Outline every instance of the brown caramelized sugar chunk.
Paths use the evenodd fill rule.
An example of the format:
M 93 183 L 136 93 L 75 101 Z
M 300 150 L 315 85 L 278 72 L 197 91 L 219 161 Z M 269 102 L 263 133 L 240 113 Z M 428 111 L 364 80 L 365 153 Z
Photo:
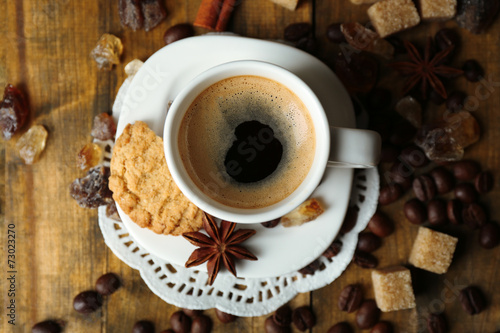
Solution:
M 112 193 L 108 187 L 108 180 L 110 173 L 110 169 L 104 166 L 101 166 L 90 169 L 85 177 L 76 179 L 70 186 L 70 194 L 78 203 L 81 207 L 88 208 L 98 208 L 99 206 L 108 204 L 112 202 Z
M 352 22 L 348 23 L 341 24 L 341 30 L 345 37 L 345 38 L 350 45 L 357 49 L 377 54 L 387 59 L 391 59 L 394 54 L 394 48 L 391 43 L 379 37 L 377 33 L 371 30 L 356 22 Z
M 414 308 L 416 306 L 414 293 L 412 287 L 411 275 L 409 269 L 402 266 L 396 266 L 372 271 L 372 281 L 377 305 L 380 310 L 386 312 L 398 310 Z
M 41 154 L 45 149 L 48 133 L 45 128 L 41 125 L 34 125 L 25 133 L 20 137 L 16 144 L 16 147 L 19 153 L 20 157 L 24 160 L 25 164 L 29 165 L 35 163 L 39 158 Z
M 420 0 L 420 5 L 421 15 L 422 19 L 427 20 L 443 20 L 450 19 L 454 17 L 456 13 L 457 4 L 457 0 Z
M 412 0 L 383 0 L 371 6 L 368 10 L 368 15 L 373 25 L 378 33 L 382 38 L 400 31 L 410 28 L 419 24 L 420 22 L 420 17 L 416 8 Z
M 143 27 L 143 18 L 140 4 L 140 0 L 119 0 L 119 14 L 121 23 L 123 27 L 128 27 L 135 31 Z
M 91 57 L 96 61 L 97 65 L 100 70 L 111 70 L 113 66 L 120 63 L 120 57 L 123 51 L 123 46 L 121 40 L 117 37 L 111 34 L 106 33 L 101 36 L 96 46 L 91 52 Z
M 29 113 L 27 102 L 19 89 L 10 84 L 5 87 L 3 99 L 0 104 L 0 128 L 1 134 L 4 140 L 9 140 L 13 135 L 19 131 L 26 121 Z
M 103 141 L 113 139 L 116 133 L 116 125 L 113 117 L 106 113 L 101 113 L 95 117 L 91 133 L 92 136 L 97 139 Z
M 81 149 L 77 156 L 77 166 L 82 170 L 86 171 L 95 166 L 101 163 L 103 156 L 103 151 L 101 147 L 97 144 L 93 143 L 88 143 Z
M 144 27 L 145 31 L 149 31 L 154 28 L 166 18 L 166 12 L 163 6 L 159 0 L 143 0 L 141 5 L 144 18 Z
M 458 239 L 454 237 L 426 228 L 420 227 L 416 238 L 413 245 L 409 259 L 409 263 L 416 267 L 438 274 L 446 273 L 451 263 Z

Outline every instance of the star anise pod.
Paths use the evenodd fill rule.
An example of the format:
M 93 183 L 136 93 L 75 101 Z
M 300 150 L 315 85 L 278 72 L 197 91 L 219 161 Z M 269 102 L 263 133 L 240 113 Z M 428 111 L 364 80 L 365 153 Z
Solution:
M 191 255 L 185 265 L 188 268 L 202 264 L 208 261 L 207 268 L 209 277 L 208 284 L 212 285 L 220 269 L 221 263 L 236 277 L 235 259 L 257 260 L 256 256 L 246 249 L 238 245 L 254 235 L 256 231 L 252 229 L 239 229 L 235 231 L 236 224 L 228 221 L 222 221 L 219 228 L 213 217 L 204 213 L 203 222 L 203 226 L 208 236 L 200 232 L 194 232 L 184 233 L 183 237 L 187 239 L 192 244 L 199 247 Z
M 455 77 L 464 73 L 462 70 L 447 66 L 442 64 L 448 55 L 452 52 L 454 47 L 452 46 L 432 56 L 432 39 L 429 37 L 423 56 L 411 42 L 403 41 L 411 61 L 396 62 L 389 65 L 395 69 L 401 74 L 409 77 L 405 83 L 403 89 L 403 94 L 406 94 L 420 82 L 421 84 L 421 90 L 424 97 L 427 95 L 427 86 L 429 85 L 440 95 L 446 99 L 447 97 L 447 92 L 440 78 L 438 77 Z

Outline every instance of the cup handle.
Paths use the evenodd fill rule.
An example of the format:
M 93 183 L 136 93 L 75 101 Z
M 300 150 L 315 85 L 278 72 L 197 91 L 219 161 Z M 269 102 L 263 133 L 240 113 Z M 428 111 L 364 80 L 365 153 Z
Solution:
M 380 160 L 381 146 L 381 137 L 377 132 L 368 130 L 342 128 L 330 126 L 330 131 L 331 145 L 329 159 L 327 166 L 330 167 L 353 168 L 369 168 L 376 167 Z

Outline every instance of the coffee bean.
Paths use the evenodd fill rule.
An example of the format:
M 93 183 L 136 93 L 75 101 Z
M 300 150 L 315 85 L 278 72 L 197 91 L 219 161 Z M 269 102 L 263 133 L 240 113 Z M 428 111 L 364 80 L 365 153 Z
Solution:
M 391 36 L 386 38 L 386 40 L 394 47 L 395 51 L 395 55 L 407 54 L 405 53 L 407 52 L 403 42 L 402 39 L 396 36 Z
M 476 203 L 472 203 L 464 208 L 463 211 L 462 216 L 464 224 L 465 224 L 472 229 L 477 229 L 483 226 L 487 223 L 487 218 L 486 213 L 482 207 Z
M 346 322 L 341 322 L 332 326 L 328 329 L 327 333 L 353 333 L 353 330 L 351 326 Z
M 455 197 L 461 201 L 462 202 L 468 204 L 475 202 L 477 200 L 478 194 L 475 189 L 473 185 L 468 183 L 461 183 L 456 186 L 454 191 L 455 195 Z
M 363 268 L 374 268 L 378 266 L 378 259 L 374 256 L 371 254 L 364 252 L 359 251 L 355 251 L 355 253 L 353 259 L 354 263 Z
M 351 313 L 358 310 L 363 300 L 363 293 L 360 285 L 351 284 L 343 288 L 343 289 L 340 293 L 338 303 L 339 309 L 346 312 Z
M 178 333 L 189 333 L 191 329 L 192 322 L 191 318 L 186 315 L 183 311 L 177 311 L 172 314 L 170 318 L 170 325 L 175 332 Z
M 471 59 L 465 62 L 462 68 L 464 72 L 464 75 L 467 80 L 471 82 L 478 82 L 484 75 L 484 71 L 480 64 L 475 60 Z
M 292 321 L 296 328 L 301 331 L 306 331 L 304 330 L 310 329 L 316 325 L 316 318 L 314 314 L 309 306 L 304 306 L 297 308 L 293 311 L 292 316 Z
M 444 194 L 450 192 L 453 188 L 455 184 L 455 182 L 452 174 L 446 169 L 442 167 L 437 167 L 430 171 L 430 176 L 433 178 L 438 194 Z
M 417 146 L 413 145 L 410 146 L 403 149 L 400 155 L 400 159 L 415 168 L 418 168 L 426 166 L 430 161 L 429 160 L 426 156 L 424 152 Z
M 132 330 L 133 333 L 153 333 L 155 332 L 155 328 L 153 323 L 149 321 L 143 320 L 135 323 Z
M 453 172 L 456 178 L 460 180 L 473 180 L 480 171 L 480 167 L 479 164 L 474 161 L 470 160 L 462 160 L 462 161 L 455 163 L 452 167 Z
M 453 113 L 457 113 L 463 109 L 464 102 L 466 98 L 467 97 L 465 93 L 458 91 L 453 91 L 448 97 L 446 101 L 446 106 L 449 111 Z
M 382 146 L 381 150 L 380 161 L 382 163 L 391 163 L 395 162 L 400 154 L 400 148 L 397 147 L 393 145 L 386 143 L 385 142 Z
M 61 325 L 57 322 L 52 320 L 48 320 L 46 321 L 40 322 L 36 324 L 32 327 L 32 333 L 58 333 L 62 332 L 62 330 Z
M 316 55 L 318 50 L 318 44 L 317 40 L 313 37 L 304 37 L 297 42 L 296 47 L 312 55 Z
M 445 28 L 440 30 L 436 33 L 435 38 L 437 46 L 440 51 L 445 50 L 452 46 L 456 48 L 460 45 L 460 38 L 456 31 L 448 28 Z
M 292 309 L 286 304 L 278 308 L 273 315 L 273 319 L 278 325 L 283 326 L 288 326 L 291 324 L 292 320 Z
M 327 38 L 332 42 L 338 44 L 342 43 L 346 43 L 346 40 L 344 35 L 341 30 L 341 23 L 333 23 L 335 24 L 330 24 L 327 28 Z
M 404 213 L 406 217 L 411 223 L 419 225 L 420 224 L 424 223 L 427 219 L 427 211 L 424 204 L 419 200 L 415 198 L 413 198 L 406 202 L 403 209 Z
M 479 242 L 482 247 L 487 249 L 491 249 L 497 246 L 500 242 L 500 228 L 496 223 L 490 222 L 482 226 L 480 231 L 479 238 Z
M 461 224 L 463 220 L 462 216 L 463 206 L 461 202 L 457 199 L 453 199 L 447 202 L 447 216 L 450 222 L 456 225 Z
M 420 201 L 424 202 L 430 200 L 435 196 L 436 192 L 436 187 L 433 180 L 430 176 L 422 175 L 418 177 L 413 181 L 413 190 L 416 196 Z
M 311 32 L 311 25 L 308 23 L 304 22 L 302 23 L 294 23 L 287 26 L 284 31 L 284 38 L 287 42 L 288 41 L 296 42 L 303 38 L 308 36 Z
M 493 189 L 494 181 L 493 176 L 489 171 L 485 171 L 478 174 L 475 179 L 475 187 L 477 191 L 481 194 L 487 193 Z
M 446 203 L 443 201 L 439 199 L 434 199 L 430 201 L 429 200 L 427 207 L 427 214 L 429 223 L 433 225 L 441 225 L 447 223 L 447 210 Z
M 292 332 L 290 326 L 281 326 L 274 322 L 272 315 L 265 320 L 265 332 L 268 333 L 288 333 Z
M 384 214 L 378 211 L 372 216 L 372 217 L 369 222 L 367 228 L 373 233 L 378 236 L 383 238 L 388 236 L 393 233 L 394 229 L 394 225 L 392 221 L 387 218 Z
M 79 294 L 75 297 L 73 302 L 73 306 L 76 311 L 80 313 L 85 314 L 91 313 L 99 309 L 102 305 L 103 301 L 101 295 L 95 291 L 84 291 Z
M 300 273 L 306 275 L 313 275 L 316 271 L 320 269 L 321 263 L 318 259 L 315 260 L 306 266 L 297 271 Z
M 412 186 L 413 176 L 414 169 L 408 164 L 406 162 L 396 161 L 392 166 L 390 170 L 389 176 L 392 181 L 396 183 L 401 185 L 403 189 L 407 190 Z
M 372 329 L 370 333 L 391 333 L 393 332 L 393 328 L 392 326 L 389 322 L 385 321 L 380 321 L 382 322 L 377 323 Z
M 356 249 L 360 251 L 366 252 L 370 253 L 376 250 L 380 247 L 382 243 L 381 238 L 370 232 L 366 232 L 364 233 L 360 233 L 358 237 L 358 241 Z
M 183 23 L 179 24 L 177 24 L 171 27 L 166 30 L 163 38 L 166 45 L 170 44 L 174 42 L 194 35 L 194 30 L 191 24 Z
M 357 221 L 358 215 L 358 211 L 356 207 L 352 206 L 348 207 L 343 223 L 339 232 L 343 234 L 347 233 L 352 230 L 355 225 Z
M 280 218 L 278 218 L 273 220 L 261 223 L 262 226 L 266 228 L 273 228 L 277 226 L 280 222 Z
M 216 308 L 215 307 L 215 312 L 217 317 L 219 321 L 225 324 L 228 323 L 235 321 L 238 317 L 228 313 L 222 311 Z
M 356 323 L 359 329 L 368 329 L 372 327 L 379 321 L 380 315 L 380 311 L 377 306 L 374 300 L 365 300 L 361 305 L 356 315 Z
M 199 315 L 193 319 L 191 327 L 191 333 L 207 333 L 211 332 L 212 328 L 212 322 L 211 318 L 205 315 Z
M 445 319 L 443 314 L 435 314 L 431 313 L 427 319 L 427 326 L 429 333 L 445 333 L 448 331 L 446 319 Z
M 203 310 L 197 310 L 182 308 L 182 311 L 188 316 L 193 318 L 194 317 L 201 315 L 203 312 Z M 216 307 L 216 314 L 218 310 Z
M 390 184 L 389 185 L 383 186 L 380 191 L 379 198 L 379 204 L 382 205 L 387 205 L 394 202 L 400 198 L 403 194 L 403 190 L 400 184 Z
M 166 329 L 168 330 L 164 330 L 159 333 L 176 333 L 171 329 Z
M 98 278 L 96 282 L 96 291 L 102 295 L 105 296 L 110 295 L 120 288 L 121 284 L 119 277 L 116 274 L 112 273 L 107 273 Z
M 322 255 L 327 258 L 332 258 L 338 255 L 340 252 L 342 248 L 342 242 L 338 240 L 334 240 L 330 245 L 324 252 Z
M 486 307 L 486 302 L 482 293 L 478 288 L 471 286 L 461 290 L 459 297 L 463 308 L 468 314 L 472 315 L 477 314 L 483 311 Z

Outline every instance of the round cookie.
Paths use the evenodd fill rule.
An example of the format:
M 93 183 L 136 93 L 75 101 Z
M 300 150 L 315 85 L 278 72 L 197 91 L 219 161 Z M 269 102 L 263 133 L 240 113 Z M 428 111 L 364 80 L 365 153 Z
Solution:
M 109 188 L 113 191 L 113 198 L 123 211 L 138 225 L 149 229 L 159 234 L 181 235 L 186 232 L 198 231 L 201 227 L 203 212 L 185 197 L 174 182 L 167 166 L 164 154 L 162 138 L 158 137 L 144 122 L 138 121 L 134 124 L 128 124 L 116 141 L 113 151 L 110 168 Z

